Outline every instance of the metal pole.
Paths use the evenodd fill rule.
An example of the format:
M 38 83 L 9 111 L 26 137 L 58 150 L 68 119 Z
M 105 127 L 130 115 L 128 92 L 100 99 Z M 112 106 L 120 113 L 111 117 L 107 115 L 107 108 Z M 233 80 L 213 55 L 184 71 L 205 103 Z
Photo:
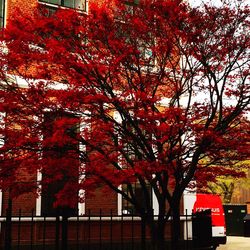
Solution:
M 55 227 L 56 225 L 55 232 L 55 249 L 58 250 L 59 250 L 59 245 L 60 229 L 60 218 L 58 210 L 57 209 L 56 219 L 56 223 Z
M 65 210 L 64 212 L 63 210 L 62 221 L 62 250 L 68 250 L 68 217 Z
M 12 215 L 12 200 L 10 196 L 10 192 L 12 191 L 9 191 L 8 206 L 8 208 L 6 210 L 6 220 L 5 237 L 5 248 L 3 249 L 7 250 L 11 250 L 11 245 L 12 239 L 11 235 L 12 227 L 11 219 Z
M 141 248 L 142 250 L 146 249 L 146 226 L 145 219 L 145 215 L 144 213 L 142 217 L 141 215 Z

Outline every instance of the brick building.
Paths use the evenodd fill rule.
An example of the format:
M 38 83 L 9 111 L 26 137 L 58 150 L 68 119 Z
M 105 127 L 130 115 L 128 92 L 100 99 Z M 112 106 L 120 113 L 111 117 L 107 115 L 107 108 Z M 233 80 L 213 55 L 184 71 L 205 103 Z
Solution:
M 91 6 L 91 2 L 95 1 L 81 0 L 68 1 L 52 0 L 45 0 L 41 1 L 33 0 L 22 1 L 18 0 L 2 0 L 0 3 L 0 12 L 1 26 L 5 28 L 8 23 L 8 18 L 13 18 L 12 11 L 16 8 L 20 8 L 20 11 L 23 11 L 32 13 L 33 9 L 36 8 L 37 4 L 45 7 L 51 12 L 55 11 L 59 7 L 70 8 L 74 8 L 87 14 Z M 34 210 L 36 216 L 45 215 L 53 215 L 54 211 L 53 206 L 53 197 L 51 196 L 53 192 L 53 188 L 50 190 L 51 194 L 37 197 L 35 194 L 25 194 L 13 200 L 12 203 L 13 214 L 17 214 L 21 207 L 23 215 L 30 215 L 32 210 Z M 79 215 L 85 214 L 86 211 L 99 212 L 101 207 L 104 213 L 110 213 L 110 210 L 112 210 L 114 214 L 122 214 L 122 199 L 117 194 L 113 193 L 109 193 L 109 198 L 106 197 L 101 188 L 96 191 L 96 195 L 94 197 L 86 198 L 85 202 L 77 204 L 75 209 L 79 211 Z M 9 196 L 8 192 L 0 192 L 0 210 L 1 214 L 5 214 L 5 210 L 7 209 Z M 40 178 L 39 174 L 35 178 Z
M 32 218 L 35 216 L 55 216 L 55 208 L 53 207 L 54 199 L 54 194 L 58 191 L 58 187 L 52 185 L 44 195 L 42 191 L 40 196 L 38 196 L 34 193 L 25 193 L 17 198 L 11 199 L 9 193 L 0 191 L 0 216 L 7 216 L 7 209 L 11 204 L 12 216 L 18 216 L 20 213 L 28 218 Z M 85 197 L 85 201 L 82 203 L 75 204 L 75 208 L 69 210 L 70 215 L 73 219 L 70 227 L 69 234 L 74 234 L 70 231 L 74 231 L 77 226 L 76 220 L 80 218 L 76 216 L 79 216 L 92 214 L 99 215 L 100 211 L 104 215 L 122 216 L 131 213 L 132 208 L 127 202 L 123 200 L 121 195 L 111 191 L 107 191 L 101 187 L 96 190 L 94 195 L 89 197 Z M 48 9 L 50 13 L 53 13 L 59 6 L 65 8 L 73 8 L 87 14 L 90 11 L 92 3 L 99 0 L 54 0 L 0 0 L 0 23 L 1 27 L 6 27 L 8 24 L 8 19 L 13 17 L 12 13 L 15 8 L 20 8 L 20 15 L 23 10 L 31 14 L 38 4 Z M 29 219 L 21 224 L 13 224 L 13 229 L 12 236 L 19 241 L 21 237 L 24 244 L 30 240 L 26 237 L 18 236 L 22 230 L 25 230 L 25 227 L 32 227 L 31 232 L 34 230 L 34 242 L 38 242 L 42 240 L 42 232 L 45 228 L 44 223 L 38 223 L 30 224 Z M 129 221 L 123 223 L 124 229 L 123 227 L 125 237 L 130 233 L 131 225 Z M 55 234 L 54 224 L 48 223 L 49 233 L 46 232 L 46 238 L 50 239 L 51 235 L 48 234 Z M 93 236 L 100 231 L 99 224 L 91 224 Z M 156 215 L 158 212 L 155 198 L 152 191 L 151 194 L 151 198 Z M 140 201 L 141 192 L 140 188 L 135 186 L 135 194 Z M 111 229 L 104 222 L 102 231 L 104 235 Z M 0 226 L 0 239 L 4 239 L 5 229 L 5 224 L 3 224 L 2 231 Z M 36 181 L 40 181 L 42 177 L 40 173 L 31 177 Z M 80 230 L 80 231 L 85 232 L 89 226 L 89 224 L 82 224 Z M 114 226 L 114 236 L 120 229 L 119 222 L 118 224 Z M 135 223 L 133 231 L 134 230 L 140 229 L 140 225 Z M 128 7 L 133 7 L 133 4 L 129 3 Z M 169 230 L 166 230 L 167 234 L 170 235 Z M 138 4 L 136 0 L 134 4 Z M 52 235 L 52 241 L 54 240 Z
M 68 0 L 70 1 L 62 0 L 43 0 L 39 1 L 35 0 L 0 0 L 0 10 L 1 26 L 5 28 L 8 23 L 8 19 L 13 17 L 12 13 L 15 8 L 19 8 L 22 11 L 29 12 L 31 13 L 38 5 L 43 6 L 48 9 L 52 14 L 59 6 L 65 8 L 74 8 L 87 14 L 91 8 L 91 3 L 95 2 L 95 0 Z M 108 200 L 105 192 L 102 188 L 96 189 L 95 196 L 86 197 L 85 202 L 76 204 L 72 215 L 76 215 L 78 210 L 78 215 L 83 215 L 90 211 L 93 213 L 99 213 L 101 207 L 103 214 L 109 214 L 111 210 L 114 215 L 118 215 L 130 213 L 131 205 L 124 201 L 120 195 L 113 192 L 108 192 Z M 12 211 L 13 215 L 18 214 L 19 209 L 22 209 L 22 215 L 30 215 L 32 210 L 35 211 L 35 215 L 38 216 L 44 215 L 49 216 L 54 215 L 55 211 L 53 204 L 54 199 L 53 196 L 57 189 L 58 188 L 52 187 L 49 190 L 48 194 L 43 194 L 37 197 L 36 194 L 32 193 L 24 194 L 12 200 Z M 8 206 L 9 195 L 8 192 L 0 192 L 0 212 L 3 216 Z M 152 202 L 155 203 L 155 214 L 157 214 L 156 198 L 152 193 Z M 135 192 L 140 200 L 140 188 L 135 186 L 136 192 Z M 33 176 L 33 178 L 39 181 L 42 175 L 38 173 L 37 176 Z M 129 3 L 128 7 L 133 7 L 133 4 Z M 134 4 L 138 4 L 136 0 Z

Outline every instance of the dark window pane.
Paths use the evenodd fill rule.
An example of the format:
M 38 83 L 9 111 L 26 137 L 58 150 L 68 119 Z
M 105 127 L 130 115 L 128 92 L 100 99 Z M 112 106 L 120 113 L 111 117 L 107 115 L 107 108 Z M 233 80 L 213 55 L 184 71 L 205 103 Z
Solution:
M 79 133 L 79 120 L 71 114 L 59 113 L 46 113 L 44 116 L 44 123 L 45 127 L 44 136 L 44 144 L 49 142 L 54 135 L 58 133 L 58 129 L 57 122 L 60 123 L 63 121 L 67 122 L 71 119 L 74 119 L 74 125 L 70 122 L 63 126 L 63 131 L 59 130 L 62 135 L 62 142 L 64 142 L 63 138 L 67 140 L 65 143 L 52 142 L 44 146 L 43 157 L 46 163 L 46 167 L 42 171 L 42 175 L 44 186 L 42 187 L 41 204 L 41 214 L 44 216 L 55 216 L 59 212 L 60 214 L 65 213 L 69 216 L 77 216 L 77 206 L 78 194 L 77 189 L 74 193 L 73 197 L 71 197 L 74 202 L 73 206 L 69 207 L 67 206 L 55 208 L 56 195 L 64 188 L 67 183 L 72 183 L 78 182 L 78 173 L 79 161 L 77 160 L 78 144 L 77 140 L 74 140 L 74 137 Z M 61 175 L 60 179 L 54 180 L 55 175 L 59 174 Z M 70 166 L 64 163 L 69 159 L 70 161 Z M 55 167 L 55 165 L 60 166 L 60 168 Z M 60 169 L 62 165 L 64 168 Z M 78 122 L 75 122 L 76 119 Z
M 53 4 L 58 4 L 58 6 L 61 2 L 61 0 L 42 0 L 42 2 L 45 2 Z
M 0 28 L 4 27 L 4 19 L 5 5 L 5 0 L 0 0 Z
M 140 204 L 142 208 L 146 208 L 146 204 L 144 191 L 142 189 L 141 185 L 138 183 L 134 183 L 133 186 L 133 191 L 136 201 L 137 199 L 138 204 Z M 134 208 L 132 204 L 127 201 L 128 200 L 123 199 L 122 202 L 122 213 L 130 215 L 128 214 L 138 215 L 138 211 Z M 152 190 L 150 185 L 147 185 L 147 190 L 150 196 L 150 201 L 152 204 Z M 129 195 L 126 184 L 125 183 L 122 187 L 123 191 L 127 193 Z
M 75 1 L 73 0 L 64 0 L 63 6 L 64 5 L 66 7 L 75 8 Z

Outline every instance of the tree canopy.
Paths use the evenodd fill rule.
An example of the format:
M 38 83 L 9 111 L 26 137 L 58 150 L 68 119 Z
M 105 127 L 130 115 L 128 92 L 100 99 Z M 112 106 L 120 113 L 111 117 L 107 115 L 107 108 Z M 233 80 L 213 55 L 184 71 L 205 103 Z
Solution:
M 100 184 L 105 185 L 123 196 L 157 232 L 157 237 L 163 237 L 165 224 L 170 215 L 178 222 L 181 195 L 193 179 L 200 183 L 209 175 L 215 177 L 229 171 L 224 162 L 231 166 L 230 172 L 238 161 L 249 158 L 249 122 L 247 115 L 250 100 L 249 89 L 250 42 L 249 35 L 249 6 L 224 6 L 218 7 L 207 5 L 191 8 L 188 4 L 177 1 L 158 0 L 154 1 L 145 0 L 137 4 L 127 5 L 120 1 L 108 2 L 93 6 L 88 15 L 72 10 L 60 9 L 54 14 L 48 16 L 46 10 L 36 9 L 33 16 L 22 16 L 11 19 L 4 33 L 1 54 L 1 98 L 0 109 L 3 115 L 0 131 L 3 136 L 4 143 L 1 149 L 0 185 L 2 189 L 12 188 L 13 195 L 37 189 L 41 184 L 45 187 L 50 183 L 67 177 L 67 182 L 57 195 L 58 204 L 66 203 L 73 204 L 71 193 L 81 190 L 92 193 Z M 158 220 L 155 225 L 152 221 L 153 212 L 148 186 L 149 184 L 158 202 Z M 136 198 L 133 187 L 135 182 L 142 187 L 145 202 L 141 204 Z M 22 174 L 27 172 L 34 176 L 38 170 L 43 174 L 43 179 L 37 182 Z M 174 235 L 178 237 L 178 223 L 173 228 Z M 125 193 L 119 186 L 124 184 L 128 185 Z M 79 200 L 84 201 L 84 196 L 81 192 Z M 215 166 L 216 170 L 211 173 L 210 169 Z

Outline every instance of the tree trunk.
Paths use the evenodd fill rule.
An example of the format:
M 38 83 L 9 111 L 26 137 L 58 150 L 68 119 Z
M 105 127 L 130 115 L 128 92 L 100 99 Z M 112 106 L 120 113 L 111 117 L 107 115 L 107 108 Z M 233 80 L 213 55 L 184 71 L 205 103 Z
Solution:
M 165 223 L 158 223 L 158 226 L 156 232 L 157 230 L 157 236 L 156 249 L 159 250 L 165 250 Z
M 165 226 L 164 217 L 159 217 L 157 221 L 154 221 L 153 218 L 151 219 L 149 223 L 150 228 L 152 245 L 154 250 L 165 250 Z
M 175 201 L 173 205 L 172 203 L 172 215 L 171 232 L 171 249 L 174 250 L 179 250 L 180 248 L 179 242 L 180 240 L 180 201 Z

